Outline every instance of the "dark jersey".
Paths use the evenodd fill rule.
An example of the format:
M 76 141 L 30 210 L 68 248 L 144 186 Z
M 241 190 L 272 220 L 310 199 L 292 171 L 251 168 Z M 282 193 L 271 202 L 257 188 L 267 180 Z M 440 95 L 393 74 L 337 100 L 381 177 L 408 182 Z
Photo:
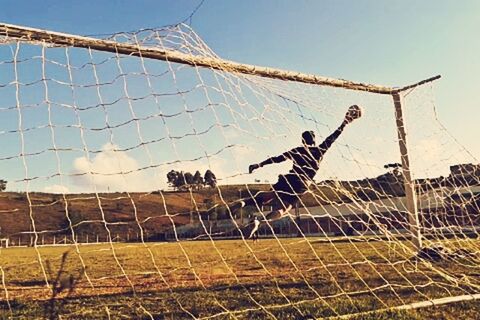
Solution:
M 301 146 L 288 151 L 277 157 L 270 158 L 272 164 L 282 162 L 288 159 L 293 161 L 293 167 L 289 172 L 296 175 L 303 180 L 313 180 L 314 177 L 319 169 L 319 165 L 325 153 L 339 136 L 343 130 L 344 126 L 342 125 L 319 145 L 317 146 Z
M 293 166 L 290 172 L 295 174 L 302 178 L 312 180 L 316 174 L 319 169 L 319 164 L 325 152 L 318 147 L 309 147 L 301 146 L 303 147 L 298 147 L 284 153 L 282 156 L 293 161 Z

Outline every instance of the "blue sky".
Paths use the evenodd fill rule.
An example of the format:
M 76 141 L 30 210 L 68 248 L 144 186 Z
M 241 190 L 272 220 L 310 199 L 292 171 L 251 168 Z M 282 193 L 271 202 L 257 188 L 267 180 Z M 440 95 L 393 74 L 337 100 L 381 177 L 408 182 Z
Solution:
M 422 170 L 422 175 L 442 173 L 449 164 L 470 160 L 461 147 L 457 153 L 447 154 L 449 150 L 457 150 L 447 136 L 433 120 L 431 99 L 434 99 L 439 118 L 448 130 L 477 159 L 480 155 L 477 120 L 479 115 L 478 85 L 480 42 L 475 40 L 480 29 L 480 2 L 476 1 L 260 1 L 249 0 L 237 1 L 206 0 L 191 21 L 194 31 L 221 57 L 236 61 L 364 82 L 396 86 L 407 84 L 438 74 L 443 76 L 435 85 L 433 94 L 421 91 L 412 103 L 411 122 L 422 134 L 412 138 L 417 149 L 417 157 L 444 167 L 434 171 Z M 187 17 L 200 1 L 39 1 L 3 0 L 0 16 L 2 22 L 83 35 L 105 34 L 178 23 Z M 284 141 L 267 152 L 244 155 L 246 161 L 238 162 L 231 170 L 224 164 L 218 170 L 228 177 L 241 173 L 248 161 L 261 161 L 263 156 L 271 155 L 298 142 L 295 137 Z M 393 140 L 392 132 L 384 127 L 379 131 L 373 125 L 380 126 L 373 117 L 354 129 L 373 140 L 378 139 L 379 132 L 386 135 L 376 144 L 383 146 L 384 140 Z M 340 150 L 329 159 L 325 159 L 328 170 L 319 173 L 323 179 L 342 175 L 332 167 L 337 158 L 350 159 L 368 158 L 374 147 L 370 151 L 361 155 L 351 155 L 351 149 Z M 40 190 L 52 185 L 65 185 L 71 191 L 82 191 L 67 178 L 62 182 L 55 178 L 31 183 L 30 188 Z M 171 144 L 158 145 L 156 150 L 172 149 L 170 153 L 177 153 L 176 159 L 186 159 L 195 156 L 186 154 L 189 144 L 197 145 L 202 142 L 189 142 L 185 139 L 183 145 L 180 141 L 176 152 Z M 73 161 L 78 161 L 77 170 L 85 165 L 81 151 L 62 157 L 62 172 L 72 172 Z M 100 136 L 91 135 L 88 148 L 106 150 L 103 156 L 108 155 L 110 136 Z M 147 155 L 133 152 L 121 161 L 135 160 L 132 167 L 148 164 Z M 121 142 L 126 142 L 136 129 L 132 127 L 131 131 L 115 132 L 113 144 L 122 147 Z M 27 163 L 30 176 L 51 160 L 37 158 Z M 288 167 L 278 166 L 269 173 L 261 172 L 256 176 L 266 180 L 275 180 L 275 175 Z M 48 139 L 49 131 L 27 137 L 33 146 Z M 154 126 L 146 122 L 142 123 L 145 139 L 155 139 Z M 327 125 L 332 128 L 343 112 L 343 108 L 334 112 Z M 67 133 L 57 134 L 77 147 L 82 148 L 80 139 L 66 139 Z M 19 163 L 17 176 L 4 174 L 9 181 L 25 175 Z M 344 144 L 355 145 L 355 131 L 345 138 Z M 171 122 L 170 131 L 181 131 L 182 124 Z M 31 116 L 45 125 L 46 113 Z M 18 136 L 2 143 L 19 145 Z M 205 137 L 203 149 L 208 148 L 213 138 Z M 367 167 L 354 177 L 372 174 Z M 136 110 L 150 114 L 155 113 L 139 105 Z M 426 104 L 425 109 L 414 109 L 418 101 Z M 67 121 L 68 115 L 63 116 L 59 114 L 55 121 Z M 295 135 L 302 127 L 299 121 L 292 131 Z M 353 94 L 337 102 L 356 100 Z M 90 114 L 85 118 L 99 119 L 100 115 Z M 155 163 L 169 160 L 160 157 L 153 159 Z M 191 95 L 189 103 L 195 104 L 196 95 Z M 371 105 L 390 105 L 382 100 Z M 380 110 L 377 117 L 385 112 L 386 117 L 391 110 Z M 129 113 L 129 105 L 124 105 L 124 115 Z M 121 113 L 111 113 L 112 122 Z M 378 159 L 378 164 L 396 159 Z M 328 130 L 319 128 L 321 135 L 328 134 Z M 247 148 L 254 149 L 258 146 L 253 142 Z M 264 134 L 255 127 L 257 137 Z M 237 138 L 224 131 L 233 141 Z M 22 184 L 11 187 L 22 190 Z M 329 107 L 338 101 L 331 99 Z M 7 60 L 11 57 L 1 57 L 0 61 Z M 49 172 L 57 172 L 56 165 Z M 183 102 L 177 101 L 177 106 L 181 107 Z M 203 117 L 199 111 L 197 121 Z M 164 134 L 160 128 L 157 136 Z M 94 98 L 94 92 L 86 94 Z M 368 112 L 379 110 L 372 107 Z

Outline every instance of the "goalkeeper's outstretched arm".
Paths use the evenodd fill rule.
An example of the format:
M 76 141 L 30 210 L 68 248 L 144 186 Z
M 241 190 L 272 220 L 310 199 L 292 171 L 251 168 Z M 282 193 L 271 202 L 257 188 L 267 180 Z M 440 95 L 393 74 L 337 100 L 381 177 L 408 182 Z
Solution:
M 341 134 L 348 123 L 347 124 L 344 120 L 341 125 L 331 134 L 318 146 L 323 152 L 327 151 L 337 139 Z
M 361 108 L 356 105 L 352 105 L 348 110 L 342 123 L 339 127 L 322 142 L 319 146 L 319 147 L 323 152 L 327 151 L 341 134 L 346 126 L 354 120 L 359 118 L 360 116 L 361 118 L 362 113 Z
M 276 163 L 280 163 L 289 159 L 287 155 L 289 153 L 285 153 L 279 156 L 271 157 L 257 164 L 253 164 L 249 166 L 249 173 L 251 173 L 255 170 L 266 165 Z
M 360 107 L 356 105 L 349 106 L 349 108 L 341 125 L 329 136 L 318 146 L 322 154 L 327 151 L 336 140 L 341 134 L 346 126 L 354 120 L 362 116 L 362 111 Z M 286 152 L 281 155 L 269 158 L 257 164 L 253 164 L 249 166 L 249 173 L 251 173 L 255 170 L 266 165 L 276 163 L 280 163 L 288 159 L 294 160 L 295 157 L 292 158 L 295 148 L 290 151 Z M 315 145 L 314 138 L 314 133 L 311 131 L 307 131 L 302 134 L 303 143 L 305 147 L 311 147 Z

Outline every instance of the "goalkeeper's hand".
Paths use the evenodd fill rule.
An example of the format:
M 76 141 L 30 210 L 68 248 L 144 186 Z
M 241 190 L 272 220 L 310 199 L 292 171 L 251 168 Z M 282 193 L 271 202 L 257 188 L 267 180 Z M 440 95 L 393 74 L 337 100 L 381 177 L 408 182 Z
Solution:
M 249 166 L 249 174 L 250 174 L 255 170 L 261 167 L 260 166 L 259 164 L 253 164 Z
M 355 105 L 351 105 L 353 106 L 350 106 L 345 116 L 344 122 L 345 124 L 349 124 L 350 123 L 356 119 L 360 118 L 362 115 L 362 110 L 359 106 Z

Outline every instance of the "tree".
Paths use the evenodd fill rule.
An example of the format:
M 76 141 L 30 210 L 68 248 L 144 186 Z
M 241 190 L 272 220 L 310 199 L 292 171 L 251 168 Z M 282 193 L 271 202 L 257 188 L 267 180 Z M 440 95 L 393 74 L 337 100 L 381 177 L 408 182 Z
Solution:
M 216 187 L 217 181 L 216 177 L 212 171 L 211 170 L 207 170 L 204 175 L 204 181 L 205 185 L 207 185 L 213 188 Z
M 167 180 L 170 185 L 171 186 L 175 189 L 182 189 L 187 184 L 185 174 L 181 171 L 171 170 L 171 171 L 167 173 Z
M 207 170 L 203 178 L 201 173 L 197 170 L 193 176 L 190 172 L 186 172 L 180 171 L 172 170 L 167 173 L 167 180 L 168 184 L 176 190 L 182 190 L 195 189 L 199 190 L 201 188 L 205 185 L 208 185 L 212 187 L 216 187 L 216 178 L 212 171 Z
M 401 171 L 402 165 L 399 163 L 391 163 L 384 165 L 385 170 L 386 169 L 391 169 L 390 173 L 391 172 L 395 177 L 400 177 L 402 176 L 402 172 Z
M 167 181 L 171 187 L 172 186 L 175 190 L 177 187 L 177 183 L 179 174 L 180 173 L 174 170 L 171 170 L 171 171 L 167 173 Z
M 204 184 L 204 180 L 202 176 L 201 177 L 201 173 L 197 170 L 194 175 L 193 178 L 193 183 L 197 190 L 201 189 L 202 188 Z
M 0 179 L 0 191 L 4 191 L 5 190 L 7 185 L 7 181 L 2 179 Z
M 403 173 L 402 170 L 402 165 L 399 163 L 391 163 L 384 165 L 384 168 L 388 170 L 386 173 L 377 177 L 376 181 L 379 185 L 378 184 L 378 188 L 383 191 L 383 192 L 392 196 L 402 196 L 405 194 Z
M 186 188 L 188 188 L 188 189 L 192 187 L 194 183 L 194 177 L 190 172 L 186 172 L 182 175 L 184 176 L 184 180 Z
M 175 187 L 178 189 L 185 189 L 186 181 L 185 175 L 183 171 L 179 171 L 181 172 L 177 172 L 177 178 L 175 182 Z

